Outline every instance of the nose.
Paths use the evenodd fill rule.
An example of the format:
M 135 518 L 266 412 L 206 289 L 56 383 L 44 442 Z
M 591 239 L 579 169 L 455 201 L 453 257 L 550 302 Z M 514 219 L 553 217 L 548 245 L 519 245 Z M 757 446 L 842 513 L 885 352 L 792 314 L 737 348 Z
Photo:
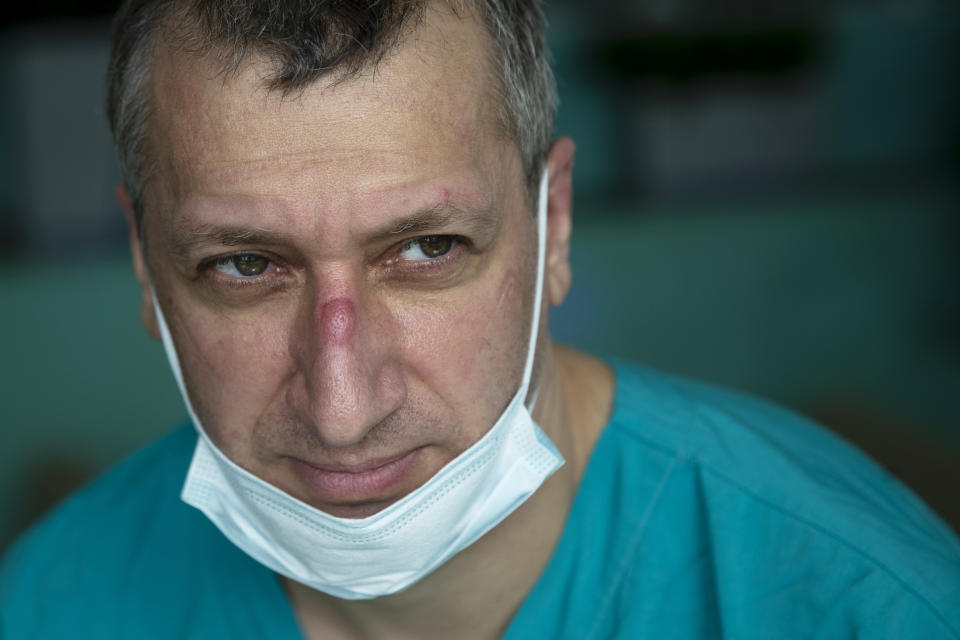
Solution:
M 357 444 L 401 406 L 407 396 L 395 347 L 392 323 L 388 311 L 378 308 L 375 301 L 363 301 L 360 296 L 342 292 L 310 304 L 293 343 L 298 370 L 292 386 L 290 401 L 296 411 L 325 446 L 342 448 Z

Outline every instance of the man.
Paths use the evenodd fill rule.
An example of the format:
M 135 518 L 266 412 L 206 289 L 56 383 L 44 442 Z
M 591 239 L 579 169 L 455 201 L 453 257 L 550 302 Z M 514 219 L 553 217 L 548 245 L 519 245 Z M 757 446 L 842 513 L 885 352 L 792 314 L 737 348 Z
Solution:
M 111 67 L 110 115 L 126 176 L 117 194 L 126 212 L 145 326 L 165 344 L 194 423 L 148 448 L 66 503 L 20 542 L 5 560 L 2 582 L 2 637 L 535 638 L 678 637 L 960 637 L 960 544 L 918 500 L 854 451 L 794 416 L 758 402 L 557 347 L 548 339 L 547 309 L 563 301 L 570 283 L 572 141 L 550 141 L 554 101 L 537 2 L 180 2 L 140 0 L 121 9 Z

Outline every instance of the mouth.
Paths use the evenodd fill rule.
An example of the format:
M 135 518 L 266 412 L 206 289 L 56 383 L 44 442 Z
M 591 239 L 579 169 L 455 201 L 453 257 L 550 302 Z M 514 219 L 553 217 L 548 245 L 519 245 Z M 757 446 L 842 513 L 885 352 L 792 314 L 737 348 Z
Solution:
M 315 505 L 334 516 L 356 518 L 371 515 L 393 502 L 401 496 L 412 475 L 421 450 L 417 448 L 398 456 L 351 465 L 317 465 L 295 458 L 290 458 L 292 469 L 300 481 L 309 488 L 310 492 L 323 506 Z

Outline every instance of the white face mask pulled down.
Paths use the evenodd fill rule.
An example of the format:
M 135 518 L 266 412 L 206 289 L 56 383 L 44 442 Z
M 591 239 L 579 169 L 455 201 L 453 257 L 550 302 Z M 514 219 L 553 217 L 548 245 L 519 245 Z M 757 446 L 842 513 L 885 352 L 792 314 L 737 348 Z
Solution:
M 344 599 L 367 599 L 398 592 L 418 581 L 489 531 L 527 500 L 565 460 L 533 420 L 526 404 L 537 341 L 544 275 L 547 191 L 547 175 L 545 170 L 540 183 L 537 224 L 538 244 L 537 275 L 530 336 L 521 385 L 498 420 L 481 439 L 441 469 L 421 487 L 376 514 L 358 520 L 331 516 L 281 491 L 233 463 L 213 444 L 194 412 L 185 388 L 176 351 L 155 296 L 154 304 L 165 349 L 189 413 L 200 435 L 181 495 L 184 501 L 202 511 L 231 542 L 269 569 L 319 591 Z

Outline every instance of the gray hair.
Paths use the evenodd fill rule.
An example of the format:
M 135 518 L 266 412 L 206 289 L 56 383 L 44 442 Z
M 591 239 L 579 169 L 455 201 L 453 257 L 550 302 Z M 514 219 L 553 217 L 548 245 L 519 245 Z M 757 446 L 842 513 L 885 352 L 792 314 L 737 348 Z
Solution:
M 122 170 L 139 228 L 142 224 L 144 187 L 152 171 L 147 144 L 151 105 L 149 88 L 152 62 L 160 41 L 198 53 L 214 52 L 226 71 L 237 68 L 250 48 L 274 61 L 276 71 L 266 80 L 269 89 L 290 92 L 300 90 L 327 73 L 341 81 L 379 62 L 421 18 L 426 0 L 165 0 L 126 0 L 115 17 L 108 81 L 107 111 Z M 544 159 L 552 138 L 556 105 L 556 90 L 544 36 L 544 19 L 539 0 L 445 0 L 455 12 L 465 5 L 483 21 L 491 37 L 501 122 L 519 149 L 525 173 L 528 201 L 533 203 Z

